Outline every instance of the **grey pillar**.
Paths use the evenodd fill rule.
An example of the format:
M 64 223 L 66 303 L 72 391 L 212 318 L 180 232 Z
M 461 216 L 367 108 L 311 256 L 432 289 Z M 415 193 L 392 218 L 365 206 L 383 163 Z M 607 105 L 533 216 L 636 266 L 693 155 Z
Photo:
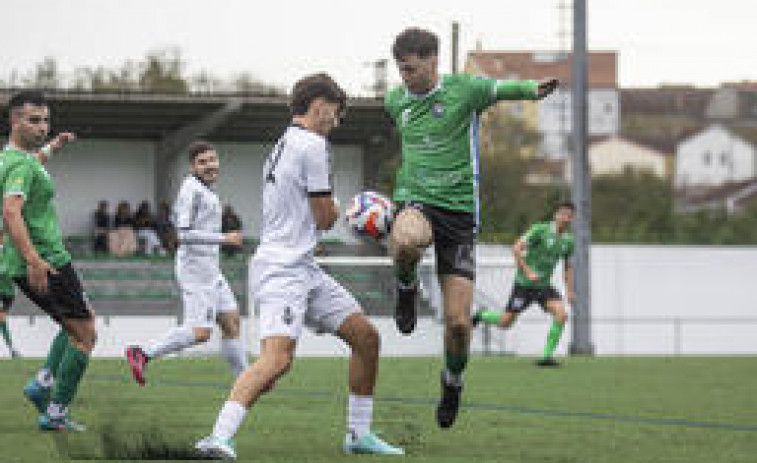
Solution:
M 568 350 L 573 355 L 593 355 L 594 349 L 591 338 L 590 281 L 591 208 L 591 176 L 587 158 L 587 121 L 588 117 L 587 98 L 586 0 L 574 0 L 573 7 L 574 36 L 572 69 L 573 79 L 573 149 L 572 154 L 573 196 L 577 209 L 575 228 L 576 245 L 573 261 L 576 302 L 573 308 L 572 340 Z

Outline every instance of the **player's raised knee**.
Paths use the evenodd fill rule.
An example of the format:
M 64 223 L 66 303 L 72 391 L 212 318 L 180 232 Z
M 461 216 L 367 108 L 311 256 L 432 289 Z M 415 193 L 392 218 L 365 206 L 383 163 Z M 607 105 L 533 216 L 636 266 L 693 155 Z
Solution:
M 397 214 L 392 227 L 391 238 L 392 245 L 400 249 L 409 247 L 416 248 L 422 248 L 430 245 L 432 238 L 432 230 L 429 222 L 419 210 L 412 207 L 407 207 Z

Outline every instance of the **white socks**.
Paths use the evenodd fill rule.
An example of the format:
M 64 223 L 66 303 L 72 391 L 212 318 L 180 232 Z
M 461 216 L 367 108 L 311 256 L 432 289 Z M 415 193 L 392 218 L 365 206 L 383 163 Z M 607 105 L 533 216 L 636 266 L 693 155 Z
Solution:
M 223 406 L 217 418 L 217 420 L 213 429 L 213 435 L 219 438 L 226 440 L 231 439 L 237 432 L 244 420 L 248 412 L 248 411 L 241 403 L 232 401 L 226 401 Z
M 444 380 L 446 384 L 451 385 L 456 387 L 460 387 L 463 385 L 462 374 L 452 374 L 449 370 L 445 368 L 444 373 Z
M 238 376 L 247 368 L 248 364 L 247 356 L 245 351 L 243 342 L 238 338 L 234 339 L 221 339 L 221 352 L 223 356 L 230 365 L 235 376 Z
M 352 433 L 356 439 L 369 432 L 371 427 L 373 407 L 373 396 L 360 396 L 350 393 L 348 401 L 348 431 Z
M 147 355 L 150 359 L 154 359 L 179 351 L 196 344 L 196 340 L 191 328 L 184 326 L 179 326 L 169 331 L 167 335 L 161 340 L 144 350 Z

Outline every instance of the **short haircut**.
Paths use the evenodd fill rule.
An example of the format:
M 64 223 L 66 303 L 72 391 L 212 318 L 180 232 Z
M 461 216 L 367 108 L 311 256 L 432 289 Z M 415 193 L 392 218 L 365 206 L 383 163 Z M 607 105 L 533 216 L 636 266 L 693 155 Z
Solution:
M 188 148 L 189 158 L 190 163 L 193 163 L 198 156 L 203 153 L 209 151 L 215 151 L 214 146 L 208 142 L 199 140 L 190 144 Z
M 569 200 L 564 200 L 560 202 L 555 206 L 554 211 L 564 208 L 570 209 L 571 211 L 575 212 L 576 208 L 575 204 L 573 201 Z
M 12 96 L 9 101 L 9 112 L 12 113 L 23 108 L 27 103 L 35 106 L 48 106 L 48 103 L 42 92 L 35 90 L 25 90 L 17 93 Z
M 430 56 L 438 56 L 439 46 L 439 41 L 437 36 L 433 32 L 418 28 L 409 28 L 398 34 L 392 47 L 392 52 L 394 59 L 398 61 L 410 55 L 416 55 L 421 58 L 426 58 Z
M 338 103 L 342 112 L 346 108 L 347 100 L 347 96 L 344 90 L 326 73 L 320 73 L 307 76 L 299 80 L 293 87 L 291 99 L 291 111 L 294 116 L 305 115 L 310 107 L 312 101 L 320 97 L 331 103 Z

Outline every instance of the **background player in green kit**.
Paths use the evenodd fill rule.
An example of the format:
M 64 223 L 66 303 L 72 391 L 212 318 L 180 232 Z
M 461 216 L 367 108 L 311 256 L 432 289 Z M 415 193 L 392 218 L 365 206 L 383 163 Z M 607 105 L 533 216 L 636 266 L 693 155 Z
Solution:
M 399 331 L 407 335 L 414 330 L 416 323 L 416 306 L 418 290 L 416 267 L 424 250 L 433 242 L 435 246 L 437 269 L 443 296 L 445 327 L 445 368 L 442 372 L 442 396 L 437 408 L 437 423 L 444 428 L 451 426 L 456 419 L 462 387 L 462 373 L 467 364 L 470 339 L 470 314 L 475 278 L 475 240 L 478 223 L 478 171 L 477 136 L 479 114 L 499 100 L 536 100 L 550 94 L 559 84 L 556 79 L 502 82 L 465 75 L 438 75 L 438 39 L 433 33 L 415 28 L 404 30 L 395 40 L 392 51 L 404 84 L 388 92 L 384 105 L 401 133 L 402 163 L 397 175 L 394 199 L 401 208 L 395 219 L 389 241 L 389 251 L 394 260 L 398 278 L 398 294 L 395 318 Z
M 0 270 L 0 334 L 5 342 L 13 359 L 21 356 L 13 345 L 10 330 L 7 319 L 15 297 L 15 290 L 12 279 L 1 267 Z M 41 149 L 34 153 L 37 158 L 44 164 L 49 158 L 53 152 L 63 148 L 67 144 L 75 139 L 75 135 L 69 132 L 64 132 L 57 136 Z M 5 237 L 0 226 L 0 254 L 1 256 Z M 3 152 L 12 148 L 10 143 L 3 148 Z
M 34 153 L 41 147 L 49 132 L 49 107 L 40 92 L 24 91 L 13 96 L 10 101 L 10 147 L 0 156 L 0 182 L 3 192 L 3 217 L 9 238 L 5 244 L 2 257 L 3 268 L 30 300 L 53 318 L 62 328 L 52 343 L 45 366 L 40 372 L 24 389 L 24 394 L 40 412 L 38 423 L 41 430 L 83 430 L 83 427 L 70 419 L 68 409 L 86 369 L 95 343 L 94 315 L 85 296 L 79 279 L 71 264 L 71 258 L 63 244 L 60 226 L 54 204 L 55 188 L 51 178 Z
M 511 296 L 504 314 L 486 309 L 479 310 L 473 317 L 473 324 L 481 322 L 498 326 L 504 329 L 509 328 L 515 321 L 520 313 L 526 309 L 533 302 L 537 302 L 544 310 L 552 315 L 553 319 L 542 358 L 536 362 L 540 366 L 560 366 L 552 357 L 559 342 L 567 317 L 567 313 L 560 294 L 553 286 L 551 280 L 554 270 L 561 258 L 564 262 L 564 277 L 568 303 L 573 304 L 575 298 L 572 267 L 569 260 L 574 248 L 574 236 L 570 228 L 574 217 L 575 207 L 572 202 L 564 202 L 557 206 L 551 222 L 534 224 L 513 246 L 513 253 L 517 263 L 517 271 Z

